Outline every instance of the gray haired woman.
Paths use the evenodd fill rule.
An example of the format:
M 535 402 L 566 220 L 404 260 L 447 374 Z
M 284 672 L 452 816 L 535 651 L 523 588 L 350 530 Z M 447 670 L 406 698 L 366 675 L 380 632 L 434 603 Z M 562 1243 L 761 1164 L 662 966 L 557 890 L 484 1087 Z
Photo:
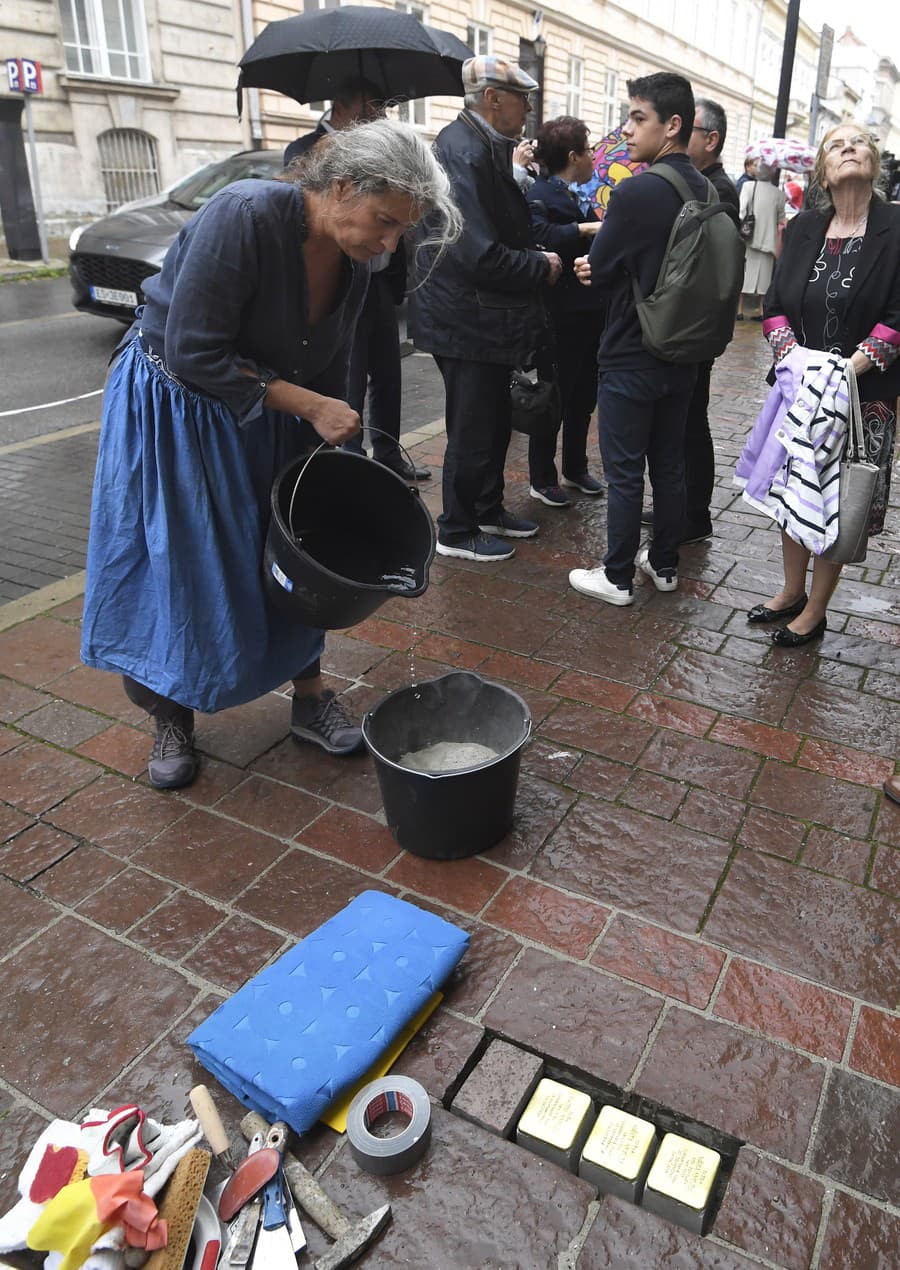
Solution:
M 181 231 L 158 276 L 144 283 L 145 304 L 121 348 L 107 384 L 92 509 L 81 657 L 89 666 L 121 673 L 128 697 L 151 714 L 157 727 L 148 769 L 152 786 L 169 789 L 189 784 L 197 773 L 193 744 L 194 710 L 212 712 L 253 700 L 292 679 L 291 733 L 334 754 L 351 753 L 362 737 L 319 676 L 324 634 L 270 608 L 260 577 L 271 485 L 281 467 L 322 440 L 338 445 L 359 430 L 359 416 L 346 403 L 347 373 L 354 326 L 368 283 L 368 261 L 396 247 L 401 235 L 425 214 L 432 213 L 433 240 L 439 249 L 457 238 L 462 224 L 443 170 L 414 128 L 381 120 L 333 134 L 305 161 L 274 180 L 241 180 L 217 193 Z

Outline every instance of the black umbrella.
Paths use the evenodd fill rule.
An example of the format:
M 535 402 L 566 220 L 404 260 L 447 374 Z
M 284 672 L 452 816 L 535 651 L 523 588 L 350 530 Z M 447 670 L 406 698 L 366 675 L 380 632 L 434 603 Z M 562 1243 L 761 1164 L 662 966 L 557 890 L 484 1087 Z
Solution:
M 437 95 L 462 95 L 461 63 L 472 54 L 465 44 L 450 33 L 422 25 L 412 14 L 373 6 L 350 5 L 305 13 L 268 24 L 239 61 L 238 110 L 240 115 L 243 88 L 255 87 L 275 90 L 302 103 L 333 98 L 336 89 L 347 80 L 360 79 L 371 83 L 387 101 Z

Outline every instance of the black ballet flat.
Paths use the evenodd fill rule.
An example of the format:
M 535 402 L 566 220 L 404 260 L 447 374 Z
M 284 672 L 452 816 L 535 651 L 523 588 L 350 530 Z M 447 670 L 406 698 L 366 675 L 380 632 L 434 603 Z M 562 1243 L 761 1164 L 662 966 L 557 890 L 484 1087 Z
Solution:
M 804 634 L 794 632 L 788 626 L 781 627 L 772 632 L 772 642 L 779 647 L 788 648 L 797 648 L 824 635 L 827 628 L 827 619 L 823 617 L 810 631 Z
M 787 620 L 799 614 L 805 607 L 807 603 L 807 597 L 805 593 L 800 600 L 782 609 L 775 610 L 769 608 L 762 604 L 754 606 L 747 614 L 747 621 L 752 624 L 769 623 L 781 620 Z

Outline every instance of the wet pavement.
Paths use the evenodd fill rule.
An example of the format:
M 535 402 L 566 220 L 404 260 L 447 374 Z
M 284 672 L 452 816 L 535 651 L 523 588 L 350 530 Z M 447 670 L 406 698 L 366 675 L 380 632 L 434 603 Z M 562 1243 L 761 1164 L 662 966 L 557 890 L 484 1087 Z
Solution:
M 730 472 L 763 396 L 766 359 L 758 328 L 747 323 L 715 371 L 711 411 L 718 463 L 712 540 L 684 549 L 675 595 L 637 582 L 634 608 L 613 610 L 569 590 L 566 572 L 601 556 L 606 506 L 585 497 L 563 512 L 530 501 L 523 442 L 516 438 L 507 463 L 508 506 L 541 521 L 541 535 L 496 567 L 437 559 L 425 597 L 392 601 L 361 626 L 328 637 L 325 661 L 330 681 L 357 714 L 409 679 L 465 667 L 518 690 L 531 706 L 535 735 L 524 756 L 514 830 L 485 855 L 446 863 L 402 853 L 387 830 L 370 758 L 336 759 L 291 742 L 283 694 L 199 722 L 204 763 L 196 785 L 178 794 L 157 794 L 146 785 L 147 724 L 111 678 L 78 666 L 79 599 L 65 601 L 0 632 L 0 887 L 4 925 L 0 1019 L 0 1209 L 12 1200 L 16 1170 L 46 1118 L 134 1100 L 165 1120 L 183 1116 L 188 1088 L 205 1077 L 183 1040 L 222 998 L 363 890 L 375 886 L 441 913 L 473 936 L 441 1006 L 397 1064 L 447 1104 L 486 1034 L 497 1034 L 595 1082 L 670 1109 L 743 1143 L 710 1234 L 702 1239 L 618 1199 L 602 1199 L 583 1181 L 435 1105 L 433 1146 L 411 1173 L 388 1180 L 361 1174 L 339 1136 L 320 1127 L 298 1149 L 338 1201 L 360 1214 L 391 1198 L 394 1223 L 359 1264 L 369 1267 L 682 1267 L 889 1270 L 900 1246 L 900 811 L 880 791 L 900 757 L 900 479 L 885 530 L 863 565 L 846 567 L 821 644 L 781 651 L 744 614 L 774 591 L 780 568 L 777 532 L 737 498 Z M 426 427 L 410 434 L 415 458 L 440 466 L 442 432 Z M 241 1108 L 223 1093 L 219 1099 L 235 1138 Z M 309 1222 L 311 1255 L 325 1243 Z M 440 493 L 423 486 L 433 512 Z

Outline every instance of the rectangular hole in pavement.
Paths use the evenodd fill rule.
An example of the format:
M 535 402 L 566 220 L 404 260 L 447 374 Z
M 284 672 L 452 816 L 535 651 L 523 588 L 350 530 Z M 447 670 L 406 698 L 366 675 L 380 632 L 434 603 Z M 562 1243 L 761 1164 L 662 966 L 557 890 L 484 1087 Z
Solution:
M 703 1234 L 709 1234 L 712 1230 L 743 1141 L 736 1137 L 655 1100 L 647 1098 L 634 1092 L 629 1093 L 612 1083 L 487 1027 L 479 1043 L 443 1096 L 442 1105 L 449 1110 L 460 1089 L 483 1057 L 492 1041 L 499 1040 L 541 1058 L 544 1064 L 544 1075 L 591 1096 L 598 1114 L 602 1105 L 608 1104 L 654 1124 L 660 1140 L 665 1133 L 672 1132 L 717 1152 L 721 1158 L 721 1164 L 707 1208 Z

